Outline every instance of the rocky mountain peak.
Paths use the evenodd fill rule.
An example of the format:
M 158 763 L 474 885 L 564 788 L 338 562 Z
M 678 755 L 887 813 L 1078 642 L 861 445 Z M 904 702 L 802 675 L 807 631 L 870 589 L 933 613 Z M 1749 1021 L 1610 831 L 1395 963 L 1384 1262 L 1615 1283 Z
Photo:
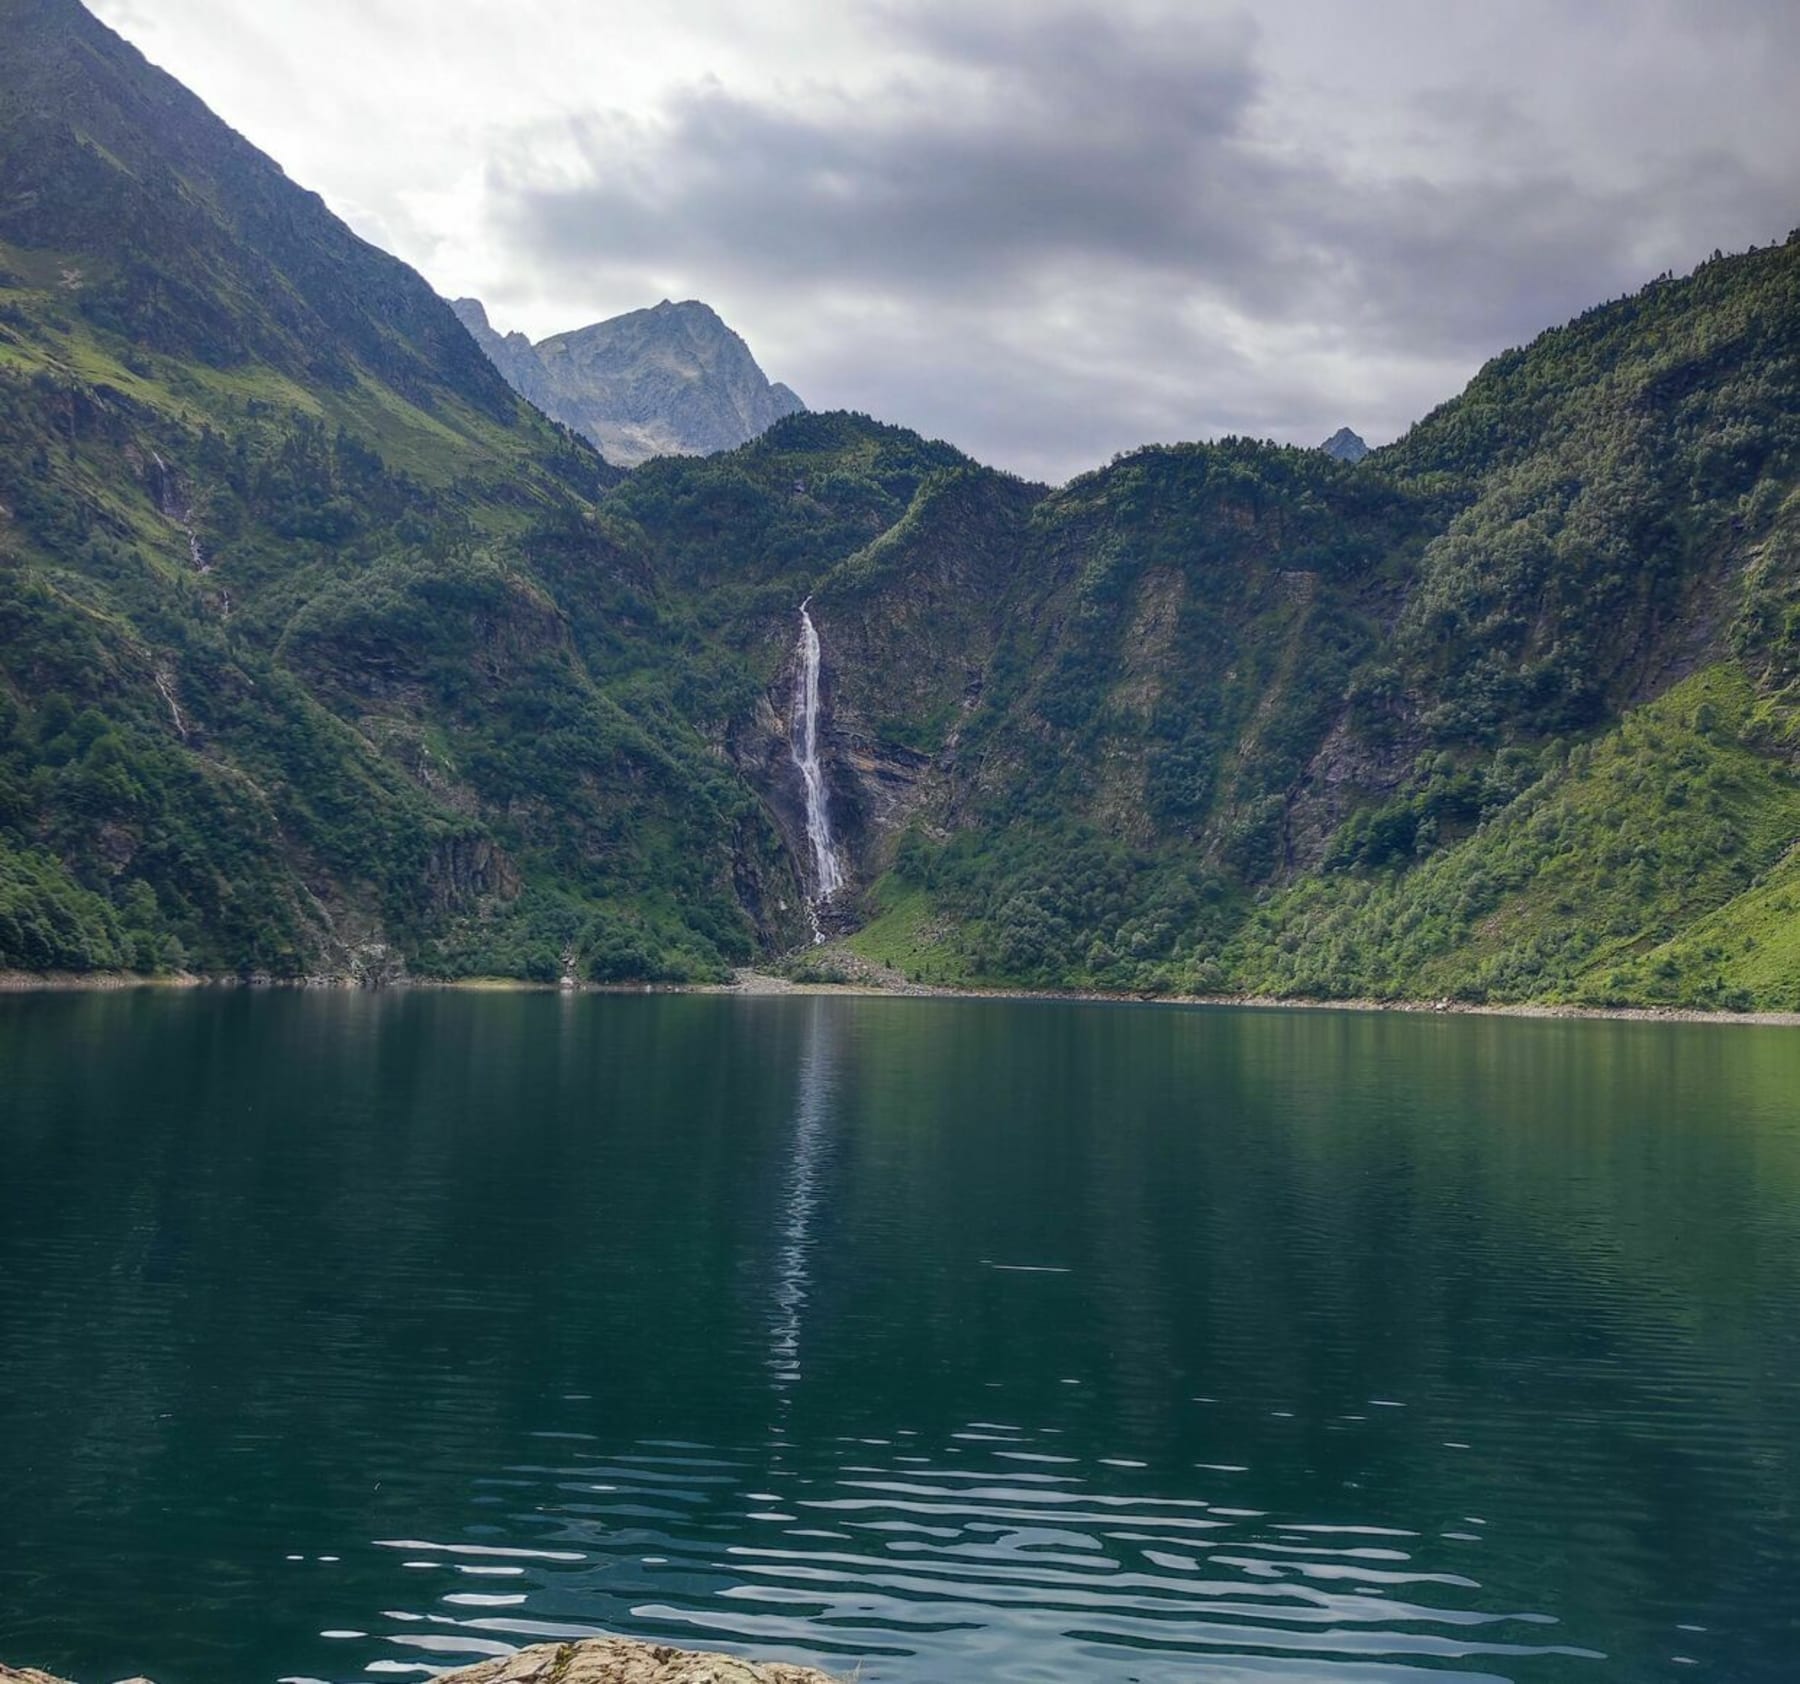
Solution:
M 453 307 L 481 348 L 514 388 L 549 415 L 588 437 L 610 461 L 629 467 L 659 454 L 706 455 L 748 442 L 784 416 L 806 408 L 789 387 L 768 381 L 743 339 L 704 301 L 664 299 L 649 308 L 630 312 L 532 344 L 523 334 L 497 334 L 478 299 L 459 299 Z
M 1327 440 L 1318 447 L 1326 454 L 1346 463 L 1355 464 L 1370 454 L 1370 448 L 1357 433 L 1346 426 L 1340 428 Z

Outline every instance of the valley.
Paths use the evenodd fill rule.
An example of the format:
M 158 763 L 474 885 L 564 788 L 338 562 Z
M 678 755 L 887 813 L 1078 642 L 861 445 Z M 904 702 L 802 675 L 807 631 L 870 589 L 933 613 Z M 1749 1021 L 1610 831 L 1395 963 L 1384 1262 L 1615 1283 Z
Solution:
M 734 450 L 647 458 L 627 472 L 516 394 L 420 277 L 369 245 L 71 0 L 7 0 L 0 157 L 10 192 L 0 245 L 0 968 L 301 978 L 709 983 L 742 966 L 815 963 L 809 902 L 818 873 L 794 733 L 800 605 L 818 637 L 813 752 L 844 870 L 823 931 L 852 955 L 925 985 L 1169 994 L 1778 1011 L 1800 1005 L 1800 240 L 1713 260 L 1595 309 L 1490 362 L 1462 394 L 1368 456 L 1234 439 L 1142 449 L 1052 489 L 863 414 L 791 412 Z

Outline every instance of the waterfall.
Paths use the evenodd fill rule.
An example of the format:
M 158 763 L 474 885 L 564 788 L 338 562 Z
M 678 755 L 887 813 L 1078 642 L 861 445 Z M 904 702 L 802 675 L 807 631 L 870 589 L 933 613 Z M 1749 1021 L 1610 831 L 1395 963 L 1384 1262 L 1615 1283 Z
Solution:
M 193 510 L 182 494 L 179 479 L 159 453 L 153 450 L 151 454 L 157 470 L 156 499 L 160 512 L 185 534 L 192 565 L 199 574 L 211 572 L 211 565 L 205 554 L 192 525 Z
M 815 887 L 813 905 L 828 901 L 843 885 L 844 873 L 833 842 L 829 816 L 828 793 L 818 755 L 818 729 L 821 651 L 819 638 L 809 613 L 810 596 L 800 606 L 799 672 L 794 703 L 792 757 L 800 772 L 804 788 L 807 833 L 813 857 Z

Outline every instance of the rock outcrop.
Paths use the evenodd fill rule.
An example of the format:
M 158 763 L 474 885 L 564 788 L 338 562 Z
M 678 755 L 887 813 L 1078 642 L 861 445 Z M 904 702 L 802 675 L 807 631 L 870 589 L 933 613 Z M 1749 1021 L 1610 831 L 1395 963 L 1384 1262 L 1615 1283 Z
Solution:
M 472 298 L 455 300 L 452 308 L 481 349 L 514 390 L 546 414 L 553 414 L 557 398 L 533 344 L 524 334 L 516 331 L 503 336 L 493 328 L 480 301 Z
M 1331 437 L 1318 447 L 1326 454 L 1346 463 L 1355 464 L 1370 454 L 1370 448 L 1362 438 L 1348 427 L 1341 427 Z
M 745 343 L 708 305 L 694 300 L 662 303 L 533 343 L 520 333 L 498 334 L 477 299 L 455 300 L 453 308 L 497 369 L 518 392 L 546 414 L 588 437 L 613 464 L 630 467 L 659 454 L 703 455 L 739 446 L 805 406 L 787 386 L 769 382 Z
M 68 1684 L 68 1682 L 52 1674 L 32 1668 L 15 1669 L 0 1662 L 0 1684 Z M 150 1680 L 140 1677 L 120 1681 L 120 1684 L 150 1684 Z
M 829 1675 L 810 1668 L 782 1663 L 757 1664 L 722 1654 L 691 1651 L 670 1646 L 611 1637 L 535 1645 L 506 1656 L 440 1675 L 439 1684 L 835 1684 Z M 13 1669 L 0 1662 L 0 1684 L 68 1684 L 54 1675 L 32 1669 Z M 139 1677 L 124 1684 L 149 1684 Z
M 549 1643 L 528 1647 L 511 1655 L 440 1676 L 440 1684 L 834 1684 L 829 1675 L 814 1669 L 783 1663 L 752 1663 L 739 1658 L 619 1638 L 598 1638 L 559 1644 Z

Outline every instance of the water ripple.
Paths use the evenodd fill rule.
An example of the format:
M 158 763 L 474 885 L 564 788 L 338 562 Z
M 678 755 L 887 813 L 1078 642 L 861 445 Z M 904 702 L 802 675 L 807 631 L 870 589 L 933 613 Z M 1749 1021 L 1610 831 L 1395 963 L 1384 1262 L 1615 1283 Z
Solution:
M 1800 1040 L 1714 1029 L 900 1001 L 231 996 L 0 1003 L 0 1157 L 24 1220 L 1 1224 L 0 1653 L 99 1678 L 141 1670 L 195 1684 L 418 1676 L 534 1641 L 608 1629 L 812 1659 L 873 1684 L 1427 1684 L 1634 1684 L 1695 1668 L 1736 1684 L 1786 1684 L 1793 1674 L 1800 1497 Z
M 620 1624 L 694 1643 L 793 1653 L 879 1680 L 917 1663 L 1016 1684 L 1048 1676 L 1035 1657 L 1080 1655 L 1084 1679 L 1142 1679 L 1204 1659 L 1208 1678 L 1372 1680 L 1512 1678 L 1528 1663 L 1600 1661 L 1598 1651 L 1554 1639 L 1555 1620 L 1543 1611 L 1491 1605 L 1463 1550 L 1453 1565 L 1435 1556 L 1447 1543 L 1395 1525 L 1275 1514 L 1159 1489 L 1167 1475 L 1141 1457 L 1074 1458 L 1039 1449 L 1029 1428 L 971 1421 L 946 1434 L 936 1456 L 925 1446 L 885 1465 L 861 1457 L 797 1481 L 781 1477 L 772 1454 L 780 1449 L 630 1444 L 549 1465 L 522 1462 L 504 1470 L 517 1532 L 539 1533 L 544 1545 L 380 1540 L 380 1547 L 443 1556 L 450 1565 L 520 1564 L 527 1581 L 495 1596 L 449 1588 L 385 1636 L 388 1644 L 450 1658 L 475 1658 L 510 1644 L 585 1636 Z M 945 1458 L 972 1441 L 993 1445 L 975 1465 L 945 1465 Z M 1145 1483 L 1138 1491 L 1105 1488 L 1127 1474 Z M 757 1522 L 770 1528 L 766 1542 L 747 1539 Z

